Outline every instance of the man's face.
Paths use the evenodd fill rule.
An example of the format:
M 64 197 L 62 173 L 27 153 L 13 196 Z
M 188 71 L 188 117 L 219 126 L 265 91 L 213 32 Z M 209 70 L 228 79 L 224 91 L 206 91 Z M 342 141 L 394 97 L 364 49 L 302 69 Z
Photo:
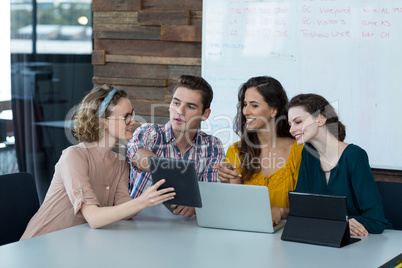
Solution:
M 211 109 L 206 109 L 203 113 L 202 93 L 198 90 L 192 90 L 182 87 L 178 87 L 175 92 L 171 101 L 169 109 L 170 113 L 170 120 L 172 128 L 174 134 L 176 139 L 178 139 L 180 135 L 187 135 L 191 133 L 195 133 L 201 122 L 201 121 L 205 121 L 208 117 Z

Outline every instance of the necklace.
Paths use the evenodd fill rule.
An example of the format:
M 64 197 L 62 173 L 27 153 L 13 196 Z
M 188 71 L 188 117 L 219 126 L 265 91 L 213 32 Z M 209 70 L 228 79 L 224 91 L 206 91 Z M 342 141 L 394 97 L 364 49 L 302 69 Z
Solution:
M 322 171 L 325 173 L 330 173 L 332 171 L 330 170 L 326 171 L 324 170 Z

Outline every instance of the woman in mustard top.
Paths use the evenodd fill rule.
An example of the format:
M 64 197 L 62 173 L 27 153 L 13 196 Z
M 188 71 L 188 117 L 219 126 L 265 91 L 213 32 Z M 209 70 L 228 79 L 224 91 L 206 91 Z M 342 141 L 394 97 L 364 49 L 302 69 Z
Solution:
M 273 223 L 277 224 L 282 219 L 287 218 L 289 210 L 288 192 L 295 189 L 300 165 L 303 146 L 298 145 L 289 133 L 289 127 L 287 119 L 287 112 L 288 98 L 280 82 L 271 77 L 265 76 L 251 78 L 239 88 L 237 111 L 234 129 L 241 139 L 229 147 L 226 156 L 226 161 L 216 166 L 219 170 L 218 176 L 221 182 L 266 186 L 269 190 L 270 200 Z

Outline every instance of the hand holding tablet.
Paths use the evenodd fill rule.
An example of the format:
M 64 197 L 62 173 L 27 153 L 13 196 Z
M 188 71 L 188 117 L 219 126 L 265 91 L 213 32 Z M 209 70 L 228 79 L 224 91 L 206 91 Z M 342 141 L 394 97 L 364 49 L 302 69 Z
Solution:
M 171 208 L 171 204 L 194 207 L 202 207 L 201 198 L 198 185 L 198 181 L 195 166 L 195 162 L 190 160 L 175 159 L 171 158 L 152 157 L 148 157 L 153 184 L 162 179 L 167 181 L 159 188 L 161 189 L 171 187 L 175 188 L 176 195 L 174 199 L 164 202 L 165 206 L 170 210 Z

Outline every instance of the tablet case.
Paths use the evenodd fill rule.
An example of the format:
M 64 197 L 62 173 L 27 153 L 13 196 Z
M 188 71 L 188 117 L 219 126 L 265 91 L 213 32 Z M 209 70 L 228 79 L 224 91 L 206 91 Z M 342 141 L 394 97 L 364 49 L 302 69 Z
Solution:
M 197 176 L 195 168 L 195 162 L 190 160 L 156 157 L 148 157 L 152 178 L 153 184 L 162 179 L 167 181 L 158 189 L 162 189 L 170 187 L 174 187 L 176 194 L 174 199 L 164 202 L 164 204 L 171 204 L 194 207 L 202 207 L 201 197 L 200 195 Z
M 281 238 L 282 240 L 306 243 L 334 247 L 341 247 L 359 241 L 360 239 L 350 237 L 346 199 L 346 196 L 312 194 L 310 193 L 289 192 L 290 212 L 288 219 Z

